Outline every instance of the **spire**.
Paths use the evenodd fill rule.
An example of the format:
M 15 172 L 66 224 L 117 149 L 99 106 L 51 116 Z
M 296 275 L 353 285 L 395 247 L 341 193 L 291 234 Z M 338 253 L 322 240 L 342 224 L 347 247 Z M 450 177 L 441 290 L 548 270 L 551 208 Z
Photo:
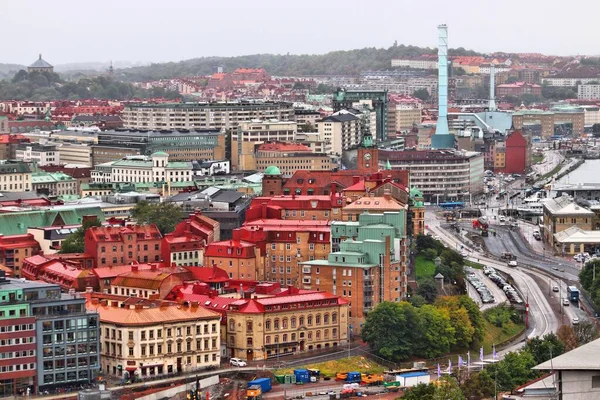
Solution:
M 40 52 L 39 54 L 39 60 L 43 59 L 42 58 L 42 54 Z
M 385 170 L 392 170 L 392 167 L 390 162 L 389 159 L 388 159 L 385 166 Z

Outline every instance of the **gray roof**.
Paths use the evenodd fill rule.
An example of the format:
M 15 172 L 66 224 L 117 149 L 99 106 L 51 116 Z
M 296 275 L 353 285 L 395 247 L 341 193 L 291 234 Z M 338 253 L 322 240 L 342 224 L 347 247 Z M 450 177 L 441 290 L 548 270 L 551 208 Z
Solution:
M 580 347 L 533 367 L 533 369 L 542 370 L 600 370 L 600 364 L 598 361 L 600 357 L 600 339 L 597 339 Z
M 37 194 L 35 191 L 29 191 L 27 192 L 0 192 L 0 201 L 13 201 L 21 199 L 21 200 L 40 199 L 45 198 L 45 196 Z
M 38 60 L 37 60 L 32 64 L 28 67 L 33 68 L 53 68 L 53 66 L 44 60 L 43 61 L 42 56 L 40 53 Z
M 352 114 L 347 113 L 349 114 L 343 113 L 345 114 L 332 115 L 325 118 L 322 120 L 324 121 L 343 122 L 357 120 L 358 118 Z
M 213 197 L 210 199 L 214 202 L 220 202 L 232 204 L 239 200 L 239 199 L 243 197 L 243 193 L 237 191 L 229 190 L 223 190 L 217 194 Z
M 544 200 L 543 204 L 544 208 L 548 210 L 552 215 L 588 215 L 592 216 L 595 214 L 593 212 L 585 208 L 578 205 L 572 200 L 569 197 L 563 196 L 552 199 Z

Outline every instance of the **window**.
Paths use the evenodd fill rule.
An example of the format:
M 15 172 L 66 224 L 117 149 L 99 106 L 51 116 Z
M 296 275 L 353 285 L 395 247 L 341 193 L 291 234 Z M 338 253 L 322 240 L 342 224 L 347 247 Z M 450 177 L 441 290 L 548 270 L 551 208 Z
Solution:
M 307 319 L 307 323 L 310 327 L 313 323 L 313 317 L 312 315 L 308 315 Z
M 291 321 L 291 328 L 296 328 L 296 318 L 294 317 L 292 317 L 290 321 Z
M 598 376 L 592 376 L 592 388 L 600 388 L 600 375 Z
M 128 351 L 129 356 L 134 356 L 134 349 L 133 347 L 129 347 L 129 353 Z
M 332 316 L 332 323 L 337 323 L 337 313 L 333 313 Z
M 253 328 L 253 324 L 252 321 L 247 321 L 246 324 L 246 331 L 248 332 L 252 332 Z
M 265 322 L 265 328 L 266 330 L 270 330 L 271 328 L 271 320 L 269 319 L 268 318 Z
M 230 319 L 229 322 L 229 330 L 230 332 L 234 332 L 235 330 L 235 321 L 234 319 Z
M 248 347 L 252 347 L 253 345 L 253 339 L 250 337 L 248 337 L 247 340 L 247 345 Z

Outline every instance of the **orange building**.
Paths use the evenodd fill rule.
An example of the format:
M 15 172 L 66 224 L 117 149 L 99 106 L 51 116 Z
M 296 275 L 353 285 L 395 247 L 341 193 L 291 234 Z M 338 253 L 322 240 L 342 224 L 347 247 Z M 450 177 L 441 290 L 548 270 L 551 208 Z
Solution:
M 161 258 L 161 248 L 162 236 L 155 224 L 148 225 L 134 225 L 123 227 L 104 226 L 98 227 L 91 227 L 86 231 L 85 240 L 85 251 L 95 259 L 97 267 L 101 267 L 127 264 L 135 261 L 140 262 L 158 262 Z
M 165 235 L 163 239 L 161 248 L 162 258 L 165 262 L 186 266 L 201 266 L 204 262 L 204 253 L 206 245 L 215 241 L 219 241 L 220 235 L 220 223 L 198 212 L 190 215 L 189 219 L 181 222 L 177 225 L 174 231 Z
M 25 258 L 35 255 L 40 251 L 40 245 L 34 238 L 32 234 L 6 236 L 0 235 L 0 265 L 3 265 L 11 270 L 14 277 L 20 277 L 23 264 Z

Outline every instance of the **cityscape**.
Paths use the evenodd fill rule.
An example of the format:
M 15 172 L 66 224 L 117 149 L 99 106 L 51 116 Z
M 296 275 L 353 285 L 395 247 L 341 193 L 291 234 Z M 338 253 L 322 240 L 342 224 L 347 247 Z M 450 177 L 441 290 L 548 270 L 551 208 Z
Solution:
M 0 398 L 76 399 L 83 400 L 316 399 L 364 398 L 422 400 L 559 400 L 600 399 L 600 56 L 589 54 L 568 55 L 558 43 L 556 53 L 508 51 L 507 38 L 486 38 L 486 49 L 471 48 L 464 38 L 478 34 L 449 16 L 447 23 L 426 18 L 414 37 L 387 38 L 387 27 L 372 37 L 388 44 L 347 50 L 352 41 L 335 46 L 324 27 L 321 39 L 336 49 L 315 54 L 267 53 L 278 43 L 267 43 L 259 55 L 238 55 L 223 44 L 225 56 L 210 56 L 197 46 L 197 57 L 164 63 L 165 53 L 146 63 L 133 60 L 145 47 L 132 40 L 130 61 L 87 61 L 38 39 L 26 65 L 18 63 L 22 50 L 7 50 L 0 71 Z M 165 17 L 165 30 L 178 27 Z M 507 51 L 493 51 L 495 39 Z

